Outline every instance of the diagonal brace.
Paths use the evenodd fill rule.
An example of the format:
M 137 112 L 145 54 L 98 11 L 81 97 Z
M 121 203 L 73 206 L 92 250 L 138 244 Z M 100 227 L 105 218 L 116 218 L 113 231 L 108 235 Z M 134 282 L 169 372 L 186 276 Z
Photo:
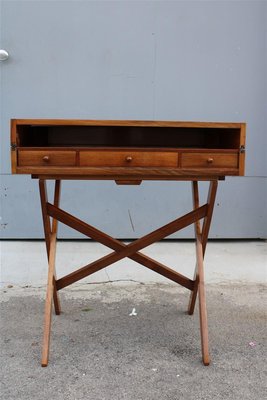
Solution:
M 59 221 L 76 230 L 84 234 L 118 252 L 127 247 L 125 244 L 120 241 L 115 239 L 92 226 L 86 223 L 58 208 L 50 207 L 50 211 L 52 215 L 56 216 Z M 139 252 L 138 252 L 128 257 L 133 260 L 162 275 L 169 279 L 185 287 L 190 290 L 193 290 L 194 282 L 188 278 L 166 266 Z M 66 286 L 62 286 L 65 278 L 64 277 L 57 281 L 57 289 L 61 288 Z
M 116 251 L 89 264 L 56 281 L 57 289 L 58 290 L 87 276 L 125 257 L 129 257 L 142 264 L 181 284 L 191 290 L 193 287 L 193 281 L 174 271 L 138 252 L 138 251 L 163 238 L 205 217 L 207 213 L 207 204 L 204 205 L 150 233 L 128 245 L 126 245 L 116 240 L 65 212 L 47 202 L 47 213 L 51 216 L 84 234 L 91 237 L 104 244 L 116 250 Z

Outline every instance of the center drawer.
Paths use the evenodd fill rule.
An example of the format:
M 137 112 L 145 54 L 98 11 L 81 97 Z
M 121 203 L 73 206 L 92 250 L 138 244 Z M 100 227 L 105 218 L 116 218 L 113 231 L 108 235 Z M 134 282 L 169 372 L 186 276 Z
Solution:
M 80 151 L 80 166 L 97 167 L 177 167 L 178 163 L 178 153 L 174 152 L 143 151 L 120 150 L 110 151 L 100 150 L 98 151 Z

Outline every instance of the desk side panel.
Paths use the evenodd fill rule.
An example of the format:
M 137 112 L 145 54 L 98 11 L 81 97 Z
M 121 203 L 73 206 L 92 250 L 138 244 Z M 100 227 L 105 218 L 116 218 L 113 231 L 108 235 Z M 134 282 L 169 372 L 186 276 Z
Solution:
M 11 146 L 11 166 L 12 174 L 18 173 L 17 172 L 17 149 L 16 151 L 17 143 L 17 136 L 16 132 L 17 128 L 17 120 L 13 119 L 12 119 L 10 123 L 11 123 Z
M 245 154 L 246 136 L 246 124 L 244 123 L 241 124 L 240 139 L 240 149 L 244 148 L 244 151 L 240 150 L 239 161 L 239 174 L 240 176 L 244 176 L 245 174 Z

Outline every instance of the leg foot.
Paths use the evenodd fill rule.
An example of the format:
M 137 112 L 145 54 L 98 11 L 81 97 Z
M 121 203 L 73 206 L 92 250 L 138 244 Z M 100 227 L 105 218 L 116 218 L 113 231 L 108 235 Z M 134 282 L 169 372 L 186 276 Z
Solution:
M 54 268 L 55 264 L 56 246 L 56 234 L 52 234 L 51 237 L 50 247 L 49 260 L 49 267 L 48 274 L 47 289 L 45 305 L 44 326 L 43 342 L 42 357 L 41 365 L 45 367 L 48 363 L 49 353 L 50 340 L 51 324 L 52 304 L 54 289 Z

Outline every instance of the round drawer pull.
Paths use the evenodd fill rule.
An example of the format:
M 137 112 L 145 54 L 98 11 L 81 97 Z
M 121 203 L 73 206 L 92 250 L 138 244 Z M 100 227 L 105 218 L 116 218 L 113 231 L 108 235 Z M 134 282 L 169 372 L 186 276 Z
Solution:
M 130 156 L 127 156 L 126 159 L 127 162 L 130 162 L 134 159 Z
M 212 162 L 213 164 L 214 159 L 212 158 L 208 158 L 207 161 L 207 163 L 211 164 Z
M 43 159 L 44 162 L 49 162 L 50 159 L 49 156 L 44 156 Z

